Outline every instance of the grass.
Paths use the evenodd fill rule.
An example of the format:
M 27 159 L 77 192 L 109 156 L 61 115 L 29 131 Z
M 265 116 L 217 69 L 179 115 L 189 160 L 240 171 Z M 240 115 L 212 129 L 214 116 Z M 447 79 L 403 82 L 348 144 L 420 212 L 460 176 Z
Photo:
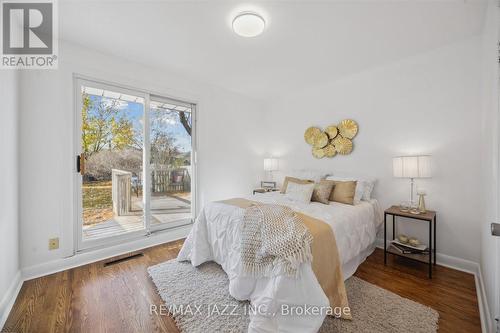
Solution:
M 114 219 L 113 218 L 112 199 L 112 182 L 109 180 L 105 181 L 100 181 L 84 182 L 82 186 L 83 212 L 83 225 L 87 226 Z M 191 201 L 191 192 L 177 192 L 172 194 L 172 196 L 181 198 L 186 200 Z M 163 196 L 167 193 L 156 193 L 152 196 Z M 138 196 L 142 196 L 141 190 Z M 131 193 L 135 198 L 136 194 Z
M 112 219 L 113 215 L 112 206 L 112 188 L 111 181 L 96 181 L 92 182 L 87 182 L 82 185 L 83 207 L 83 225 L 90 225 Z

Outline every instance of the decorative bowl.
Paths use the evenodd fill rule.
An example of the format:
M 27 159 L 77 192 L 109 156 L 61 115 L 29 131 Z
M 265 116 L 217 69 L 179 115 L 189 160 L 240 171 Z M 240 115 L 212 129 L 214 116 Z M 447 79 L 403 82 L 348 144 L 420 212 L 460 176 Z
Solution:
M 419 246 L 420 245 L 420 241 L 416 238 L 410 238 L 409 240 L 409 244 L 415 247 Z
M 405 244 L 408 243 L 408 239 L 409 240 L 407 236 L 403 234 L 399 234 L 401 235 L 398 235 L 398 239 L 400 242 Z

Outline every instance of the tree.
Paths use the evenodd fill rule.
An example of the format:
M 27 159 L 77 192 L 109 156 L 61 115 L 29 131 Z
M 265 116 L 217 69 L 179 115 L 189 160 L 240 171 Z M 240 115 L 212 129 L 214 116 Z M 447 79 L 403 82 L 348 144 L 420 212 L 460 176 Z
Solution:
M 169 132 L 169 126 L 165 126 L 173 121 L 172 117 L 176 114 L 170 111 L 158 111 L 156 112 L 152 110 L 150 114 L 151 123 L 150 127 L 151 157 L 151 163 L 158 165 L 171 165 L 175 164 L 175 158 L 179 156 L 180 152 L 179 147 L 177 146 L 175 137 Z
M 116 149 L 121 150 L 127 147 L 132 146 L 135 142 L 135 135 L 134 130 L 130 121 L 126 119 L 122 118 L 118 120 L 113 118 L 111 121 L 111 135 L 112 139 L 111 140 L 113 148 Z
M 131 151 L 143 151 L 143 136 L 141 130 L 135 130 L 132 121 L 120 106 L 121 101 L 112 99 L 100 98 L 102 99 L 92 97 L 87 94 L 83 94 L 82 119 L 82 143 L 89 169 L 91 164 L 95 163 L 95 178 L 102 178 L 104 174 L 101 167 L 107 168 L 115 162 L 121 160 L 116 156 L 134 156 Z M 151 153 L 150 162 L 156 165 L 168 165 L 176 167 L 184 165 L 186 157 L 177 144 L 175 135 L 170 132 L 172 124 L 181 123 L 188 134 L 191 136 L 192 126 L 192 118 L 190 112 L 163 109 L 157 112 L 152 109 L 150 113 L 150 145 Z M 106 152 L 118 153 L 112 156 Z M 105 163 L 106 158 L 111 160 Z M 126 150 L 131 152 L 125 154 Z
M 191 136 L 192 127 L 191 114 L 190 112 L 185 112 L 181 111 L 180 113 L 179 111 L 179 117 L 180 121 L 188 134 Z
M 92 100 L 88 94 L 83 94 L 82 113 L 82 139 L 83 151 L 87 157 L 105 148 L 122 150 L 121 149 L 134 146 L 136 134 L 134 130 L 132 122 L 128 119 L 119 107 L 119 101 L 112 99 L 102 99 L 97 102 Z

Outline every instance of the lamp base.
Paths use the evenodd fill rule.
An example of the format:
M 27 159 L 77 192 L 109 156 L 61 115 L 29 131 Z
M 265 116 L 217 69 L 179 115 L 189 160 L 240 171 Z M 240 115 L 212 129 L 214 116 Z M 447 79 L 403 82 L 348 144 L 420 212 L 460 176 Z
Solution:
M 410 178 L 410 205 L 412 206 L 414 203 L 414 178 Z

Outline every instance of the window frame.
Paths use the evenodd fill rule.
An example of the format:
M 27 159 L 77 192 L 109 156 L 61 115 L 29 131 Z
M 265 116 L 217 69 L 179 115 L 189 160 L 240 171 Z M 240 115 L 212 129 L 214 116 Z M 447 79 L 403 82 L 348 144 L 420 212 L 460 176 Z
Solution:
M 83 239 L 83 216 L 82 193 L 82 176 L 76 171 L 76 163 L 73 163 L 73 181 L 74 193 L 73 197 L 74 213 L 73 235 L 74 239 L 74 254 L 92 249 L 108 247 L 130 241 L 144 238 L 156 232 L 167 232 L 193 223 L 197 212 L 198 185 L 197 168 L 197 114 L 198 106 L 197 102 L 187 102 L 188 99 L 171 97 L 167 94 L 159 93 L 115 83 L 91 78 L 74 73 L 73 77 L 74 93 L 74 121 L 73 150 L 72 159 L 81 154 L 81 127 L 82 123 L 81 112 L 82 105 L 81 86 L 89 86 L 95 88 L 108 90 L 144 98 L 144 112 L 143 137 L 144 141 L 143 152 L 143 168 L 145 177 L 143 186 L 143 201 L 144 205 L 143 212 L 143 229 L 126 233 L 97 239 L 87 240 Z M 191 107 L 191 170 L 191 219 L 186 223 L 169 228 L 161 225 L 151 227 L 151 190 L 150 157 L 150 99 L 172 101 Z

